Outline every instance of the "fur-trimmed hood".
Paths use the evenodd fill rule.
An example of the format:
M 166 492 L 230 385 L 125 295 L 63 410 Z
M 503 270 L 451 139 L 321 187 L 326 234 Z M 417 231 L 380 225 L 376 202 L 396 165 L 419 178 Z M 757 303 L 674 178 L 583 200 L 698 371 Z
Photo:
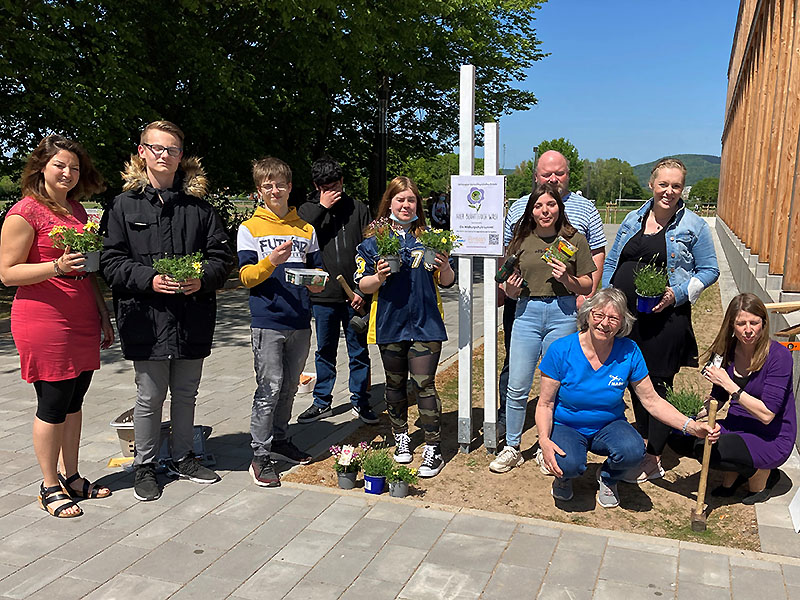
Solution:
M 176 175 L 183 177 L 182 192 L 202 199 L 208 192 L 208 180 L 198 157 L 187 157 L 182 159 Z M 123 181 L 123 190 L 142 192 L 150 183 L 146 171 L 145 161 L 139 156 L 134 154 L 121 173 Z

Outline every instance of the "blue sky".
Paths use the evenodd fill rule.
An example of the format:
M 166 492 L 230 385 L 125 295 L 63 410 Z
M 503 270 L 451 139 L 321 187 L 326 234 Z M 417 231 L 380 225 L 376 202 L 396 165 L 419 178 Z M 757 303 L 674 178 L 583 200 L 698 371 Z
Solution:
M 535 92 L 539 103 L 530 110 L 500 118 L 500 160 L 502 168 L 511 168 L 532 155 L 532 147 L 543 139 L 566 137 L 577 147 L 581 157 L 591 159 L 617 157 L 637 165 L 669 154 L 690 153 L 720 155 L 727 81 L 727 70 L 739 5 L 739 0 L 676 0 L 666 3 L 649 0 L 549 0 L 536 14 L 536 30 L 544 51 L 552 54 L 533 65 L 521 87 Z

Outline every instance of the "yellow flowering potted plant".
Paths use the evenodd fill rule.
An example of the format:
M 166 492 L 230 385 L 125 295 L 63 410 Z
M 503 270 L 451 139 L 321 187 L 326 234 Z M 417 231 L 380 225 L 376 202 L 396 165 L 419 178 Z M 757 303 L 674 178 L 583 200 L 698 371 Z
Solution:
M 408 495 L 409 491 L 409 485 L 413 485 L 417 483 L 418 477 L 416 470 L 404 465 L 396 465 L 391 471 L 387 477 L 389 484 L 389 492 L 391 497 L 404 497 Z
M 202 253 L 198 251 L 192 254 L 181 256 L 175 256 L 159 259 L 155 261 L 153 266 L 159 274 L 166 275 L 178 282 L 184 282 L 190 279 L 201 278 L 203 273 Z
M 99 232 L 99 225 L 95 220 L 90 220 L 83 227 L 83 232 L 78 232 L 75 228 L 59 225 L 54 226 L 48 235 L 52 242 L 54 248 L 59 249 L 69 248 L 71 252 L 78 252 L 84 255 L 84 263 L 82 270 L 86 272 L 95 272 L 99 270 L 100 251 L 102 247 L 102 237 Z
M 425 269 L 431 270 L 435 270 L 435 259 L 437 252 L 448 256 L 453 249 L 459 247 L 460 244 L 458 236 L 453 232 L 449 230 L 427 228 L 420 236 L 419 241 L 425 247 L 424 262 Z

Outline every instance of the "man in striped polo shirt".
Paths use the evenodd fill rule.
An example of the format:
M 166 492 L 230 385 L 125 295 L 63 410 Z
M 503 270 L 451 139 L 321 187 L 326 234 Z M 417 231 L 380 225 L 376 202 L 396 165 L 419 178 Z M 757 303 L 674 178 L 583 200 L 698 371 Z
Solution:
M 558 186 L 564 202 L 566 215 L 573 226 L 586 237 L 592 253 L 592 259 L 598 269 L 592 274 L 593 287 L 592 294 L 596 291 L 602 279 L 603 264 L 606 256 L 605 248 L 606 240 L 600 215 L 592 202 L 584 197 L 569 191 L 569 162 L 563 154 L 554 150 L 543 152 L 537 163 L 535 170 L 535 180 L 537 184 L 552 183 Z M 499 380 L 499 393 L 500 401 L 499 422 L 504 432 L 505 426 L 505 408 L 509 371 L 508 354 L 517 301 L 507 297 L 504 301 L 503 320 L 506 356 Z M 513 236 L 514 228 L 523 215 L 527 204 L 528 196 L 524 196 L 512 203 L 504 223 L 504 246 L 508 246 Z M 584 297 L 580 295 L 577 299 L 578 308 L 582 304 Z

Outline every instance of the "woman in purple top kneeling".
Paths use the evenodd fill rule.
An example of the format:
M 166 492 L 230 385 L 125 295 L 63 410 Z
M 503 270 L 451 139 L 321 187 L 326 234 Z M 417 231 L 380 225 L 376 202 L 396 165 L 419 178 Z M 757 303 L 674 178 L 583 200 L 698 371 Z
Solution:
M 796 418 L 795 401 L 792 389 L 792 356 L 787 349 L 769 338 L 769 318 L 763 302 L 754 294 L 746 293 L 735 297 L 728 306 L 721 329 L 709 350 L 712 359 L 721 357 L 721 366 L 707 366 L 703 371 L 704 376 L 714 385 L 710 395 L 723 403 L 730 399 L 728 414 L 720 422 L 722 434 L 712 450 L 710 466 L 725 472 L 722 485 L 711 491 L 714 496 L 732 496 L 740 485 L 748 481 L 749 491 L 743 500 L 744 505 L 766 501 L 781 475 L 778 469 L 790 456 L 796 439 Z

